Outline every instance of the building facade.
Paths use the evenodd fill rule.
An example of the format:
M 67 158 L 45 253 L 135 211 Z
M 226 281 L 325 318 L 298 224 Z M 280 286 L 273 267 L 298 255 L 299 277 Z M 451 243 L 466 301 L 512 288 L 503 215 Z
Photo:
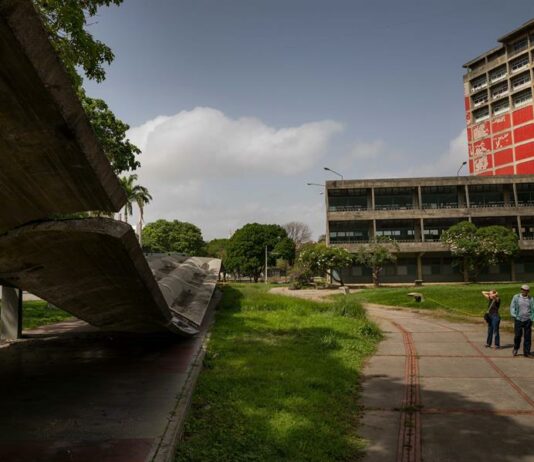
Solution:
M 465 106 L 469 155 L 469 170 L 472 175 L 489 175 L 534 174 L 534 118 L 532 93 L 533 89 L 534 37 L 534 19 L 519 28 L 498 39 L 499 45 L 465 64 L 464 86 Z
M 512 262 L 489 268 L 480 277 L 480 281 L 532 281 L 534 277 L 534 177 L 527 175 L 508 175 L 510 176 L 479 177 L 475 176 L 427 178 L 326 181 L 327 244 L 342 247 L 354 252 L 361 246 L 367 244 L 378 236 L 387 236 L 397 241 L 400 251 L 397 262 L 385 267 L 381 277 L 383 282 L 413 283 L 416 279 L 428 282 L 463 282 L 463 274 L 453 260 L 447 246 L 439 241 L 441 234 L 451 226 L 466 219 L 478 226 L 501 225 L 510 228 L 518 235 L 521 252 Z M 364 267 L 357 265 L 342 271 L 343 280 L 349 283 L 371 283 L 370 271 Z

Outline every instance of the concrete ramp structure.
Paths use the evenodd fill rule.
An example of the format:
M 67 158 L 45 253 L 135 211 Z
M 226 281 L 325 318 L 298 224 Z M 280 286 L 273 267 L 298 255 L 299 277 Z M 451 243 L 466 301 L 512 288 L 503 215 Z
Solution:
M 92 218 L 76 220 L 53 220 L 54 216 L 86 211 L 118 212 L 125 203 L 126 196 L 92 128 L 63 65 L 50 43 L 40 18 L 30 0 L 0 0 L 0 283 L 3 287 L 2 314 L 2 336 L 15 339 L 20 333 L 21 307 L 15 292 L 16 288 L 28 291 L 93 325 L 107 330 L 137 332 L 170 332 L 189 335 L 198 332 L 217 280 L 220 260 L 178 257 L 145 258 L 133 230 L 128 224 L 105 218 Z
M 80 220 L 50 221 L 20 227 L 0 237 L 0 282 L 31 292 L 56 306 L 93 325 L 106 330 L 151 333 L 170 331 L 178 334 L 191 335 L 198 332 L 214 290 L 220 268 L 220 259 L 163 256 L 151 258 L 148 262 L 143 254 L 132 229 L 128 224 L 106 218 L 93 218 Z

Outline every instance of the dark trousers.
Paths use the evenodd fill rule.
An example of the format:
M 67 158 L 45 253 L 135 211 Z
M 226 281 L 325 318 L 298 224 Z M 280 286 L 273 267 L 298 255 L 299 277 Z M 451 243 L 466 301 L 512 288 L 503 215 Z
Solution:
M 490 321 L 488 324 L 488 328 L 487 339 L 486 344 L 491 346 L 492 344 L 493 336 L 495 336 L 495 346 L 500 347 L 500 335 L 499 331 L 500 321 L 500 317 L 497 315 L 491 315 Z
M 515 328 L 514 345 L 514 350 L 519 350 L 523 333 L 524 331 L 524 335 L 523 350 L 525 354 L 530 354 L 531 348 L 531 338 L 532 322 L 531 320 L 523 321 L 516 319 L 514 327 Z

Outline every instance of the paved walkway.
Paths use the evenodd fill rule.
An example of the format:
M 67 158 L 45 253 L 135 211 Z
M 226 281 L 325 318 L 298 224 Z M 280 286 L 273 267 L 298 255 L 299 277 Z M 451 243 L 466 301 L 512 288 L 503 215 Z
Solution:
M 474 461 L 534 461 L 534 360 L 522 356 L 512 357 L 512 333 L 501 332 L 501 350 L 485 349 L 485 323 L 453 323 L 405 310 L 396 310 L 370 305 L 368 311 L 371 318 L 377 322 L 385 333 L 385 339 L 364 370 L 362 402 L 364 411 L 360 433 L 370 442 L 365 462 Z
M 188 339 L 170 335 L 156 337 L 102 333 L 80 321 L 68 321 L 37 330 L 29 331 L 25 340 L 0 348 L 0 462 L 161 462 L 173 460 L 174 443 L 188 404 L 196 376 L 201 366 L 203 343 L 213 311 L 214 300 L 200 334 Z

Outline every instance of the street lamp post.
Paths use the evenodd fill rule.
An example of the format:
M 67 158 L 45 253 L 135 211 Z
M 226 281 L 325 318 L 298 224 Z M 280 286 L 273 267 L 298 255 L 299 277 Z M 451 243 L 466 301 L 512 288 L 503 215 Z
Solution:
M 464 166 L 467 164 L 467 161 L 464 161 L 460 166 L 458 169 L 457 174 L 457 178 L 459 175 L 460 171 L 463 167 Z
M 343 175 L 333 170 L 328 167 L 324 167 L 323 166 L 324 170 L 329 171 L 340 177 L 342 182 L 344 181 L 344 179 Z

